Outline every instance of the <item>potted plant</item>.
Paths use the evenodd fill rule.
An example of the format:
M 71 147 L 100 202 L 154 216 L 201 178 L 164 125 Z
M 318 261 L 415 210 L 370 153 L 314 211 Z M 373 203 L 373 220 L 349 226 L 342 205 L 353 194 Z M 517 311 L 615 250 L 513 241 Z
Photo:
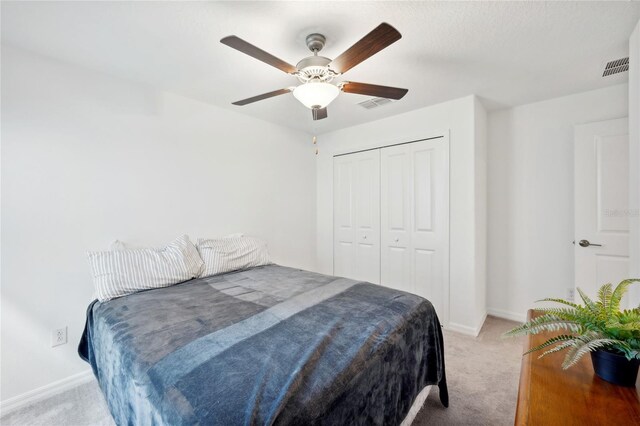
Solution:
M 591 353 L 594 370 L 599 377 L 614 384 L 625 386 L 635 386 L 640 360 L 640 307 L 634 309 L 620 310 L 620 303 L 629 286 L 640 279 L 628 279 L 619 283 L 615 288 L 610 284 L 605 284 L 599 289 L 596 302 L 592 300 L 578 288 L 578 292 L 584 305 L 574 303 L 561 299 L 547 298 L 540 301 L 555 302 L 565 306 L 561 307 L 535 309 L 542 314 L 507 332 L 506 336 L 512 336 L 550 332 L 562 332 L 540 345 L 529 350 L 525 354 L 545 349 L 540 358 L 552 353 L 568 350 L 561 367 L 566 369 L 574 365 L 587 353 Z

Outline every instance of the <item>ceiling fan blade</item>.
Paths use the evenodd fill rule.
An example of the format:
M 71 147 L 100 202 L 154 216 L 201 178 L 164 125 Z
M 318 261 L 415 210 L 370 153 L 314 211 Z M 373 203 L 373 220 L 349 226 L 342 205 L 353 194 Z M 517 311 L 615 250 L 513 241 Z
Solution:
M 390 25 L 386 23 L 382 23 L 339 56 L 332 61 L 329 66 L 334 72 L 342 74 L 395 42 L 402 37 L 398 31 Z
M 297 72 L 297 68 L 294 66 L 280 59 L 257 47 L 233 35 L 222 38 L 220 42 L 241 52 L 281 70 L 286 73 L 291 74 Z
M 324 119 L 328 117 L 327 109 L 326 107 L 324 108 L 316 108 L 312 109 L 313 120 L 319 120 Z
M 351 93 L 398 100 L 404 97 L 408 91 L 408 89 L 397 88 L 393 87 L 376 85 L 356 82 L 344 82 L 341 86 L 342 91 L 346 93 Z
M 254 102 L 266 99 L 284 94 L 291 92 L 292 89 L 286 88 L 270 92 L 259 95 L 239 101 L 233 102 L 233 105 L 243 106 Z

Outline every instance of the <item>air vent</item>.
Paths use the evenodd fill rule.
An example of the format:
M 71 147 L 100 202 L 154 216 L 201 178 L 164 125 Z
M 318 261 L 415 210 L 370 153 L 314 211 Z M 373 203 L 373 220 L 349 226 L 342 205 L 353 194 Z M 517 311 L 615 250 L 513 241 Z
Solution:
M 608 62 L 605 67 L 605 69 L 602 76 L 604 77 L 615 74 L 628 71 L 629 69 L 629 57 Z
M 357 104 L 359 105 L 366 109 L 373 109 L 393 102 L 394 101 L 386 98 L 373 98 L 359 103 Z

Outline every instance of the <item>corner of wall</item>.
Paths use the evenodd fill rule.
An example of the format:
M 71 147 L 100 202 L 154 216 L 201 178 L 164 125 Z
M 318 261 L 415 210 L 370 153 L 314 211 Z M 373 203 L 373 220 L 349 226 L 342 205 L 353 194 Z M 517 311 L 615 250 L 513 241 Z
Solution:
M 474 195 L 475 227 L 475 241 L 474 251 L 475 267 L 476 317 L 481 326 L 486 317 L 487 309 L 486 302 L 487 282 L 487 126 L 487 111 L 478 97 L 474 95 Z
M 630 245 L 629 249 L 630 261 L 630 268 L 629 273 L 631 277 L 640 277 L 640 171 L 637 166 L 640 162 L 640 20 L 630 36 L 629 45 L 630 68 L 629 73 L 629 158 L 630 163 L 629 172 L 629 193 Z M 630 301 L 633 306 L 640 304 L 640 288 L 636 286 L 630 290 Z

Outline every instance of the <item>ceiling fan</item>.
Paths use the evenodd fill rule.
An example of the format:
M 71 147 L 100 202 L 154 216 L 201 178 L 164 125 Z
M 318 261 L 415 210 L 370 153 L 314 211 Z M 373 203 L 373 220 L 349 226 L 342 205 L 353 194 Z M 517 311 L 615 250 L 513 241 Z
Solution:
M 292 92 L 295 98 L 312 111 L 313 121 L 327 118 L 327 106 L 337 97 L 340 92 L 351 93 L 399 100 L 407 93 L 407 89 L 346 81 L 333 84 L 332 80 L 397 41 L 402 37 L 398 31 L 387 23 L 382 23 L 335 59 L 331 59 L 318 55 L 325 45 L 326 38 L 321 34 L 314 33 L 307 36 L 306 41 L 307 47 L 313 52 L 313 56 L 306 57 L 294 66 L 233 35 L 222 38 L 220 42 L 297 78 L 303 84 L 293 87 L 280 89 L 235 102 L 232 104 L 240 106 Z

